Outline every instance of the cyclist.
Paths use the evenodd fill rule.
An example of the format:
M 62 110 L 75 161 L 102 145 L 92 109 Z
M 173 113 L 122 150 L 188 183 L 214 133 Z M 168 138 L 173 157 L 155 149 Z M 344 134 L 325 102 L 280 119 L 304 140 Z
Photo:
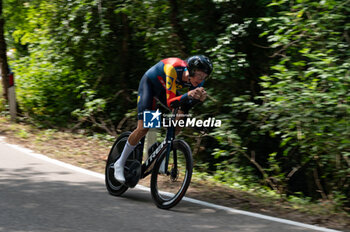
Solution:
M 206 98 L 207 94 L 203 87 L 202 87 L 206 78 L 211 74 L 213 67 L 212 63 L 209 58 L 203 55 L 196 55 L 184 60 L 177 58 L 171 58 L 163 59 L 152 67 L 145 73 L 140 82 L 138 92 L 137 106 L 138 114 L 138 121 L 137 128 L 131 133 L 119 159 L 115 162 L 114 169 L 114 175 L 117 180 L 122 183 L 125 183 L 124 171 L 124 167 L 127 157 L 134 149 L 138 143 L 148 132 L 148 128 L 143 128 L 143 112 L 146 110 L 154 110 L 155 106 L 155 98 L 168 108 L 172 109 L 171 104 L 177 100 L 186 104 L 181 109 L 180 114 L 188 111 L 192 106 L 189 100 L 189 97 L 199 100 L 203 102 Z M 180 89 L 187 86 L 190 90 L 181 96 L 177 90 Z

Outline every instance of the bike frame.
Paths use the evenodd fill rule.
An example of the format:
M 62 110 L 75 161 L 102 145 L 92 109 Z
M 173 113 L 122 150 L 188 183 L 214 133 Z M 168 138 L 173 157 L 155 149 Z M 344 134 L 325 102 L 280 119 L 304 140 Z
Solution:
M 160 156 L 164 151 L 166 148 L 166 161 L 165 166 L 166 168 L 165 173 L 169 172 L 168 171 L 168 165 L 170 152 L 172 148 L 172 143 L 175 137 L 175 128 L 174 126 L 170 126 L 167 130 L 166 138 L 164 140 L 155 150 L 152 154 L 150 154 L 147 160 L 142 164 L 141 171 L 141 178 L 144 178 L 152 172 L 153 165 L 154 163 Z M 174 113 L 171 119 L 174 120 L 178 111 L 178 108 L 175 108 Z M 176 153 L 174 153 L 174 161 L 175 165 L 177 165 L 176 160 Z

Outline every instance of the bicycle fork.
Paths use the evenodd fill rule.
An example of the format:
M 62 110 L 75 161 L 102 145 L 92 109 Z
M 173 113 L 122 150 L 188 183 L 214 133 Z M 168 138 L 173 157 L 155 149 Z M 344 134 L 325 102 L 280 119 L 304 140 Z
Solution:
M 161 170 L 161 173 L 166 174 L 170 174 L 173 176 L 172 172 L 174 171 L 172 170 L 177 170 L 177 158 L 176 151 L 177 150 L 173 149 L 173 142 L 175 135 L 175 127 L 174 129 L 173 127 L 168 129 L 166 138 L 167 144 L 166 155 L 164 161 L 162 162 L 160 170 Z M 173 156 L 174 166 L 171 171 L 170 173 L 168 170 L 168 168 L 170 156 L 171 150 L 173 151 Z

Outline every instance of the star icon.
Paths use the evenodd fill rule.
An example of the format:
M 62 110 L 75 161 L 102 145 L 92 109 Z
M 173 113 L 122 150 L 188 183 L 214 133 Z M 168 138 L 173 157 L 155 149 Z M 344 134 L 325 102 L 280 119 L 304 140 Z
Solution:
M 159 119 L 157 118 L 161 115 L 161 111 L 160 113 L 158 108 L 157 111 L 151 114 L 153 115 L 153 116 L 151 120 L 152 121 L 155 119 Z

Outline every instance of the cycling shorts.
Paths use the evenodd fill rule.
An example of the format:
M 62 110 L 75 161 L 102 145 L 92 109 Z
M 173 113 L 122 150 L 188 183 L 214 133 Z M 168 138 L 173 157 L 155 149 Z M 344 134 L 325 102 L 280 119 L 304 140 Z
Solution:
M 155 110 L 156 104 L 156 100 L 159 100 L 162 104 L 166 106 L 167 105 L 166 100 L 166 93 L 164 89 L 160 89 L 155 87 L 155 86 L 152 82 L 145 74 L 141 79 L 138 90 L 137 106 L 138 116 L 138 120 L 143 120 L 143 112 L 146 110 Z

